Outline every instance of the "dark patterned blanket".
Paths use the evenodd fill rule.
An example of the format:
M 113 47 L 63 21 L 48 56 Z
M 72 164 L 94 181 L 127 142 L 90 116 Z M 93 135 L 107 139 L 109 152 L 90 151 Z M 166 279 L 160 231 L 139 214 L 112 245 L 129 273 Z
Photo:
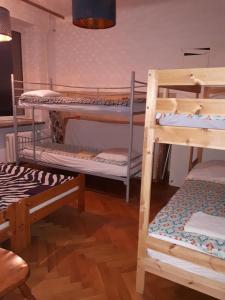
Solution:
M 57 96 L 39 97 L 41 96 L 21 96 L 19 100 L 21 105 L 26 103 L 39 105 L 44 104 L 61 104 L 65 105 L 72 104 L 84 104 L 95 105 L 118 106 L 129 106 L 130 104 L 130 99 L 129 95 L 124 94 L 118 95 L 111 95 L 103 94 L 89 95 L 81 94 L 77 93 L 79 94 L 74 94 L 73 97 Z M 146 101 L 145 97 L 136 97 L 134 102 L 138 102 L 141 103 Z
M 39 170 L 28 168 L 16 166 L 12 164 L 6 164 L 0 163 L 0 210 L 6 209 L 11 203 L 16 202 L 21 199 L 37 194 L 52 187 L 56 185 L 61 184 L 73 178 L 70 176 L 66 176 L 58 174 L 54 174 L 47 172 Z

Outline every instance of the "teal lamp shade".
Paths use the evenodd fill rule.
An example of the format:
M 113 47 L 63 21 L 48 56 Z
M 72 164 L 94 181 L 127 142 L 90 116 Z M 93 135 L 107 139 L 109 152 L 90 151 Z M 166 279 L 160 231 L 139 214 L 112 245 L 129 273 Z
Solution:
M 73 24 L 79 27 L 89 29 L 104 29 L 109 28 L 115 26 L 116 22 L 116 0 L 72 0 L 73 7 Z

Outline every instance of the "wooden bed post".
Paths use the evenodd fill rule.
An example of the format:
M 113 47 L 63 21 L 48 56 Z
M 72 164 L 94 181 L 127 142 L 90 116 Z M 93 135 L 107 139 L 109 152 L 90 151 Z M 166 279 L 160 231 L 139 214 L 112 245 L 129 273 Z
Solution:
M 77 202 L 78 207 L 78 211 L 81 212 L 83 212 L 85 209 L 85 176 L 86 175 L 82 174 L 80 176 L 79 174 L 80 180 L 79 189 L 78 204 Z
M 148 232 L 150 209 L 151 186 L 152 180 L 152 171 L 154 148 L 154 139 L 155 141 L 154 132 L 155 122 L 156 102 L 158 90 L 158 75 L 156 70 L 150 70 L 148 74 L 147 103 L 146 104 L 145 126 L 144 135 L 143 153 L 142 172 L 142 180 L 141 193 L 140 204 L 139 227 L 139 235 L 138 254 L 137 271 L 136 284 L 136 288 L 137 292 L 142 294 L 144 290 L 145 278 L 145 267 L 143 262 L 146 256 L 146 240 Z
M 21 252 L 24 249 L 29 245 L 30 241 L 30 230 L 29 217 L 29 213 L 28 208 L 26 204 L 26 198 L 22 200 L 15 203 L 14 228 L 13 238 L 11 239 L 12 243 L 12 249 L 17 253 Z

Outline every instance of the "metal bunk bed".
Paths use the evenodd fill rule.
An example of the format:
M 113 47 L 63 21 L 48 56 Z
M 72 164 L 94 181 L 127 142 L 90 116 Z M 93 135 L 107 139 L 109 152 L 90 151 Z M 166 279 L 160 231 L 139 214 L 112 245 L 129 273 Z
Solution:
M 31 91 L 41 86 L 53 90 L 66 89 L 78 91 L 87 91 L 96 92 L 97 95 L 104 91 L 114 91 L 129 91 L 129 104 L 126 108 L 125 111 L 116 109 L 110 113 L 118 115 L 121 115 L 126 118 L 129 127 L 128 150 L 128 154 L 126 176 L 117 176 L 106 174 L 102 172 L 95 172 L 87 170 L 83 173 L 96 176 L 108 178 L 121 181 L 126 185 L 126 202 L 129 202 L 130 196 L 130 180 L 138 174 L 141 170 L 141 159 L 133 164 L 132 162 L 134 118 L 137 115 L 145 114 L 145 105 L 140 109 L 135 109 L 135 97 L 145 97 L 147 83 L 135 79 L 135 72 L 132 72 L 131 77 L 131 85 L 127 87 L 90 87 L 72 86 L 49 83 L 24 82 L 15 80 L 13 75 L 11 76 L 12 94 L 13 107 L 14 125 L 15 141 L 16 163 L 18 164 L 23 161 L 66 170 L 76 172 L 81 172 L 79 169 L 72 167 L 50 162 L 43 161 L 37 157 L 37 144 L 46 141 L 52 141 L 52 136 L 42 135 L 35 124 L 35 111 L 37 110 L 60 111 L 79 112 L 81 106 L 72 105 L 54 106 L 54 107 L 42 105 L 35 105 L 31 104 L 25 107 L 19 103 L 18 99 L 19 99 L 18 93 L 26 91 Z M 20 136 L 18 124 L 18 109 L 21 108 L 31 109 L 32 113 L 32 136 L 31 138 Z M 22 150 L 29 144 L 32 148 L 32 158 L 22 154 Z M 93 113 L 88 111 L 88 105 L 86 103 L 85 108 L 86 113 Z M 110 109 L 101 105 L 102 109 L 106 109 L 106 114 Z M 23 88 L 17 88 L 18 83 L 23 84 Z M 104 118 L 100 121 L 104 122 Z

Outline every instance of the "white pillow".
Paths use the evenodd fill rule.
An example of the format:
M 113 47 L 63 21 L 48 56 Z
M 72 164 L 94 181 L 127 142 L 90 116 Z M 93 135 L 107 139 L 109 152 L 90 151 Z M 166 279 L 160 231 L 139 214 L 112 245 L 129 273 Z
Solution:
M 31 91 L 23 93 L 21 96 L 36 96 L 41 97 L 56 96 L 61 96 L 61 94 L 57 92 L 50 90 L 33 90 L 35 91 Z
M 128 150 L 125 148 L 110 148 L 112 149 L 107 149 L 100 153 L 96 156 L 98 158 L 120 162 L 127 162 L 128 160 Z M 133 151 L 132 154 L 132 158 L 135 158 L 139 156 L 140 154 L 135 151 Z
M 187 177 L 187 179 L 198 180 L 202 180 L 211 182 L 224 183 L 225 183 L 225 161 L 219 160 L 211 160 L 213 161 L 208 161 L 201 163 L 197 164 L 190 172 Z

